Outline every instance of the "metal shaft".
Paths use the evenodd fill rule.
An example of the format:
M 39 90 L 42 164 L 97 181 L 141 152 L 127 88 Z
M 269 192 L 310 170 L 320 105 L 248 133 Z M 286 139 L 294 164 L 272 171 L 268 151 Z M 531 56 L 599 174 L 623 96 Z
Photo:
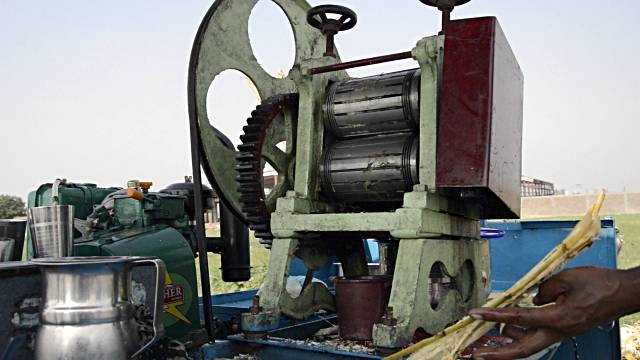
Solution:
M 441 31 L 438 33 L 441 35 L 445 35 L 447 27 L 450 21 L 451 10 L 442 10 L 441 21 Z
M 412 52 L 410 51 L 404 52 L 380 56 L 362 59 L 331 65 L 320 67 L 314 68 L 309 71 L 311 75 L 317 74 L 348 69 L 351 68 L 366 66 L 376 64 L 412 58 Z

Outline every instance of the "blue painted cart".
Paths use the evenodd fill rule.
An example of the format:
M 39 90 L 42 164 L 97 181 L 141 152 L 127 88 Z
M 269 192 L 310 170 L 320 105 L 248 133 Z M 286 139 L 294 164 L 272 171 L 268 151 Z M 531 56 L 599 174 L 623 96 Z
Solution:
M 327 313 L 318 315 L 304 322 L 283 321 L 279 329 L 271 331 L 267 340 L 248 340 L 239 335 L 229 336 L 225 339 L 204 347 L 192 355 L 198 359 L 228 358 L 238 354 L 250 353 L 261 359 L 378 359 L 382 357 L 372 354 L 342 349 L 305 340 L 313 335 L 317 330 L 336 323 L 336 315 Z M 492 266 L 491 265 L 492 291 L 504 291 L 520 278 L 569 233 L 577 221 L 517 221 L 486 221 L 483 226 L 506 231 L 504 237 L 490 239 Z M 536 359 L 553 360 L 565 360 L 574 359 L 591 360 L 620 359 L 620 346 L 619 323 L 615 322 L 595 329 L 573 340 L 569 339 L 535 357 Z M 601 238 L 590 248 L 569 263 L 568 267 L 593 266 L 615 268 L 617 264 L 616 231 L 613 219 L 607 218 L 602 221 Z M 239 314 L 248 310 L 256 290 L 213 296 L 213 307 L 218 323 L 229 324 L 239 319 Z M 316 275 L 329 284 L 328 278 L 337 274 L 337 266 L 329 265 Z M 291 267 L 291 276 L 304 275 L 306 270 L 300 263 L 294 263 Z M 377 248 L 375 243 L 371 242 L 369 248 L 370 261 L 377 261 Z

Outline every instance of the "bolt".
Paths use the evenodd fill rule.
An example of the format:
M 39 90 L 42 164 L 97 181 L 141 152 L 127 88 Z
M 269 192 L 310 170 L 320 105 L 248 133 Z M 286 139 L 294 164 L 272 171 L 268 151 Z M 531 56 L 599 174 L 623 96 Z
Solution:
M 256 315 L 262 311 L 262 307 L 260 305 L 260 297 L 257 295 L 253 297 L 252 301 L 252 305 L 250 308 L 250 312 L 252 315 Z
M 385 312 L 382 318 L 382 322 L 384 325 L 391 326 L 395 326 L 397 323 L 397 319 L 395 319 L 392 306 L 387 306 L 385 310 Z
M 231 333 L 233 334 L 237 334 L 240 330 L 239 324 L 235 322 L 231 324 Z
M 385 310 L 385 315 L 390 318 L 393 318 L 393 307 L 391 306 L 387 306 Z

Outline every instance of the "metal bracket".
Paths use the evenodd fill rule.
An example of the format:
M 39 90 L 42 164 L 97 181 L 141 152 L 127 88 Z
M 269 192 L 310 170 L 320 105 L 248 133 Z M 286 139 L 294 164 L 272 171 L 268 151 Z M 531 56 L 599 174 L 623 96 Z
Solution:
M 416 239 L 409 241 L 401 240 L 396 264 L 389 306 L 393 308 L 393 313 L 397 323 L 393 325 L 381 323 L 373 325 L 373 340 L 376 347 L 395 348 L 404 346 L 411 341 L 415 331 L 419 328 L 432 335 L 440 331 L 448 324 L 462 317 L 473 307 L 480 306 L 486 300 L 487 290 L 483 285 L 489 273 L 489 249 L 487 240 L 455 240 Z M 435 289 L 433 269 L 440 264 L 445 270 L 456 288 L 443 292 Z
M 440 75 L 442 59 L 444 52 L 444 36 L 440 35 L 423 38 L 418 41 L 417 45 L 412 51 L 413 56 L 418 62 L 421 68 L 420 111 L 420 142 L 419 149 L 420 159 L 418 173 L 420 183 L 426 185 L 430 191 L 435 191 L 436 181 L 436 160 L 437 138 L 438 110 L 438 102 Z

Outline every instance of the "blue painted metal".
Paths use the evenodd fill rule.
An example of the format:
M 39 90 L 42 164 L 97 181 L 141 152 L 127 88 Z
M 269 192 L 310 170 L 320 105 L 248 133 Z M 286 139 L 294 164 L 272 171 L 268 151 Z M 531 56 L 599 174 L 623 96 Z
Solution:
M 261 359 L 295 360 L 304 359 L 314 360 L 339 359 L 383 359 L 380 356 L 362 353 L 339 350 L 332 346 L 292 341 L 286 338 L 277 338 L 271 337 L 266 340 L 249 340 L 239 337 L 234 337 L 234 341 L 248 345 L 253 349 L 255 354 Z
M 280 338 L 295 339 L 297 340 L 310 338 L 320 329 L 335 325 L 337 324 L 337 315 L 328 313 L 326 314 L 319 314 L 304 322 L 281 327 L 268 333 L 269 337 Z
M 255 334 L 258 333 L 262 334 L 270 331 L 278 329 L 279 326 L 281 326 L 280 321 L 281 317 L 279 314 L 272 312 L 261 311 L 256 314 L 246 313 L 242 314 L 240 320 L 240 325 L 241 331 L 247 334 L 251 333 Z
M 379 250 L 377 241 L 371 239 L 367 239 L 366 241 L 365 239 L 365 251 L 368 261 L 368 263 L 379 263 Z
M 507 234 L 502 238 L 490 240 L 491 253 L 492 291 L 503 291 L 508 288 L 538 262 L 556 245 L 567 236 L 578 221 L 487 221 L 484 225 L 494 228 L 504 230 Z M 576 338 L 579 357 L 583 359 L 620 359 L 620 339 L 619 324 L 617 320 L 613 325 L 607 328 L 598 328 Z M 604 218 L 601 223 L 601 230 L 600 239 L 595 242 L 593 246 L 568 263 L 566 267 L 594 266 L 612 268 L 617 268 L 617 253 L 615 239 L 615 224 L 613 218 Z M 570 340 L 565 340 L 552 358 L 556 360 L 575 359 L 574 347 Z
M 16 354 L 19 348 L 23 346 L 27 340 L 27 334 L 20 334 L 13 337 L 11 337 L 5 349 L 0 357 L 0 360 L 6 360 L 15 359 Z
M 324 282 L 329 288 L 333 288 L 333 283 L 330 278 L 337 276 L 339 267 L 337 258 L 332 257 L 327 263 L 324 267 L 314 272 L 314 278 L 318 279 Z M 306 276 L 307 269 L 302 260 L 298 258 L 293 258 L 291 262 L 290 267 L 289 276 Z
M 482 225 L 506 232 L 503 237 L 490 239 L 492 266 L 492 291 L 504 291 L 521 277 L 569 233 L 577 221 L 486 221 Z M 341 351 L 329 346 L 318 346 L 309 343 L 295 342 L 290 339 L 306 339 L 317 330 L 335 321 L 335 315 L 325 314 L 303 322 L 295 323 L 282 319 L 277 329 L 269 332 L 269 340 L 248 340 L 238 336 L 231 336 L 228 340 L 205 346 L 193 357 L 197 359 L 212 359 L 222 357 L 233 357 L 233 354 L 252 352 L 262 359 L 310 359 L 315 360 L 352 358 L 357 359 L 380 359 L 380 357 L 368 354 Z M 577 338 L 578 352 L 581 359 L 620 359 L 619 326 L 617 322 L 608 328 L 599 328 Z M 567 267 L 586 266 L 617 267 L 614 219 L 607 218 L 602 221 L 601 238 L 590 248 L 569 263 Z M 213 296 L 214 313 L 219 320 L 226 321 L 233 318 L 239 319 L 240 313 L 247 311 L 256 290 L 246 291 Z M 540 360 L 572 360 L 576 358 L 572 341 L 566 340 L 558 348 L 541 357 Z M 377 257 L 377 242 L 367 241 L 368 258 L 370 262 Z M 336 268 L 331 264 L 321 271 L 315 273 L 328 280 L 330 276 L 335 276 Z M 292 268 L 291 275 L 303 275 L 307 270 L 301 262 Z
M 252 303 L 253 296 L 257 293 L 257 289 L 254 290 L 242 291 L 232 293 L 228 293 L 212 296 L 212 301 L 213 313 L 216 318 L 221 321 L 238 321 L 242 312 L 247 312 Z M 202 298 L 199 302 L 201 316 L 203 316 L 202 307 Z
M 504 291 L 524 275 L 537 263 L 555 246 L 564 239 L 578 221 L 486 221 L 486 226 L 506 231 L 505 237 L 490 240 L 491 254 L 491 267 L 492 291 Z M 570 262 L 566 267 L 595 266 L 613 268 L 617 267 L 617 260 L 615 238 L 615 228 L 613 218 L 602 219 L 600 240 L 596 241 L 593 246 L 585 251 Z
M 239 322 L 241 314 L 247 312 L 251 306 L 253 297 L 257 294 L 257 289 L 234 292 L 212 296 L 212 306 L 214 315 L 218 321 L 225 322 Z M 308 320 L 301 322 L 280 317 L 277 328 L 268 333 L 278 337 L 287 337 L 296 338 L 296 336 L 311 336 L 305 335 L 310 328 L 318 327 L 311 334 L 321 328 L 315 324 L 331 324 L 337 318 L 335 314 L 325 313 L 321 313 L 311 316 Z M 203 304 L 202 299 L 199 300 L 200 316 L 203 314 L 202 308 Z M 296 329 L 286 336 L 284 332 L 288 331 L 288 329 Z

